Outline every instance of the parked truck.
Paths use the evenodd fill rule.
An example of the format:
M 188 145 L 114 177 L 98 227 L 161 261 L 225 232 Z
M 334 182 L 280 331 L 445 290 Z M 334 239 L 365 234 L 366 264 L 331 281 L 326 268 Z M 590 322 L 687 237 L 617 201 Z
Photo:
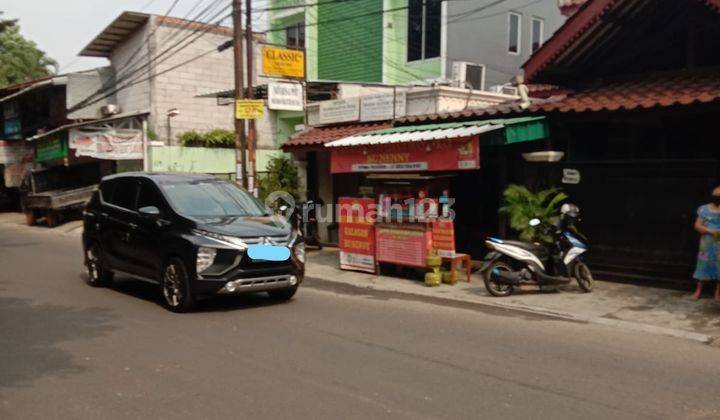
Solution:
M 34 225 L 44 219 L 45 224 L 49 227 L 55 227 L 63 220 L 74 216 L 79 217 L 84 206 L 90 200 L 100 181 L 101 175 L 99 166 L 95 164 L 86 164 L 74 166 L 59 166 L 30 172 L 25 178 L 21 187 L 21 205 L 28 225 Z

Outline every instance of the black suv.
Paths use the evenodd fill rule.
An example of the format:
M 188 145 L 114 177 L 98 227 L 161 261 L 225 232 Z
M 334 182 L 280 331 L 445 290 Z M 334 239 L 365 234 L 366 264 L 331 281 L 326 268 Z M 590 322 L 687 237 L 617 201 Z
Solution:
M 234 184 L 207 175 L 140 173 L 125 173 L 105 177 L 84 212 L 83 244 L 89 284 L 95 287 L 112 283 L 114 273 L 123 274 L 159 285 L 165 307 L 176 312 L 185 312 L 193 307 L 198 297 L 215 295 L 266 291 L 273 299 L 290 300 L 304 277 L 305 245 L 301 233 L 283 218 L 273 214 L 251 195 Z

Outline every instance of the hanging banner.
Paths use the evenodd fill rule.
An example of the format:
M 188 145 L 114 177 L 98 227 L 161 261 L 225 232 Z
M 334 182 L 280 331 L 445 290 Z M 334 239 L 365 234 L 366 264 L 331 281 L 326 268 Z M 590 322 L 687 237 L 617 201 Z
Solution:
M 243 100 L 236 100 L 236 119 L 263 119 L 265 112 L 264 100 L 241 99 Z
M 375 214 L 374 210 L 375 204 L 373 199 L 341 197 L 338 201 L 339 235 L 340 245 L 340 268 L 348 270 L 355 270 L 375 273 L 376 269 L 375 258 L 375 243 L 374 230 Z
M 4 179 L 5 187 L 9 188 L 13 188 L 20 187 L 25 176 L 28 173 L 33 169 L 33 163 L 21 163 L 19 164 L 11 164 L 5 165 L 4 170 Z
M 280 82 L 270 82 L 268 85 L 268 108 L 272 110 L 303 111 L 304 109 L 304 96 L 303 87 L 300 83 Z
M 34 151 L 31 143 L 23 141 L 8 141 L 0 140 L 0 164 L 15 164 L 32 162 Z
M 469 138 L 437 141 L 386 144 L 367 146 L 345 147 L 333 147 L 331 153 L 331 173 L 376 172 L 407 172 L 430 171 L 471 170 L 480 169 L 479 140 L 477 136 Z
M 85 156 L 101 159 L 110 160 L 134 160 L 143 159 L 143 139 L 142 130 L 134 129 L 117 129 L 106 127 L 85 127 L 79 128 L 71 129 L 69 135 L 69 148 L 75 150 L 76 156 L 80 157 Z
M 264 46 L 262 49 L 263 63 L 262 62 L 263 73 L 268 76 L 275 76 L 297 78 L 305 78 L 305 56 L 304 51 L 284 48 Z

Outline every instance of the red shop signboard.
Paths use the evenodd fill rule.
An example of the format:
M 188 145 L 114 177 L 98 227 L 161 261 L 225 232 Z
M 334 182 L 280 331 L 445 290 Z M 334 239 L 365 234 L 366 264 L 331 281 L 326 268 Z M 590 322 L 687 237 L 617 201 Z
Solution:
M 375 273 L 376 269 L 375 254 L 375 234 L 374 229 L 375 215 L 373 210 L 375 206 L 374 200 L 365 198 L 356 198 L 340 197 L 338 203 L 340 254 L 340 265 L 342 269 L 355 270 Z
M 471 170 L 480 169 L 479 136 L 475 136 L 467 138 L 418 142 L 332 148 L 331 155 L 331 173 L 376 172 L 407 172 L 430 171 Z

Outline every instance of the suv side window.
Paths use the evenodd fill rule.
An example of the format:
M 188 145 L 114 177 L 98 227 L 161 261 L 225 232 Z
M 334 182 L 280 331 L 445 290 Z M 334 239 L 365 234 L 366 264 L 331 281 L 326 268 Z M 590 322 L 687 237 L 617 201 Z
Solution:
M 159 209 L 163 213 L 166 207 L 163 199 L 157 187 L 150 181 L 142 179 L 140 183 L 140 191 L 138 196 L 137 205 L 138 210 L 144 207 L 153 206 Z
M 111 180 L 112 181 L 105 181 L 100 184 L 99 188 L 101 200 L 106 203 L 111 203 L 112 201 L 115 184 L 115 182 Z
M 138 189 L 138 181 L 132 178 L 122 178 L 117 180 L 113 194 L 110 203 L 118 207 L 134 211 Z

